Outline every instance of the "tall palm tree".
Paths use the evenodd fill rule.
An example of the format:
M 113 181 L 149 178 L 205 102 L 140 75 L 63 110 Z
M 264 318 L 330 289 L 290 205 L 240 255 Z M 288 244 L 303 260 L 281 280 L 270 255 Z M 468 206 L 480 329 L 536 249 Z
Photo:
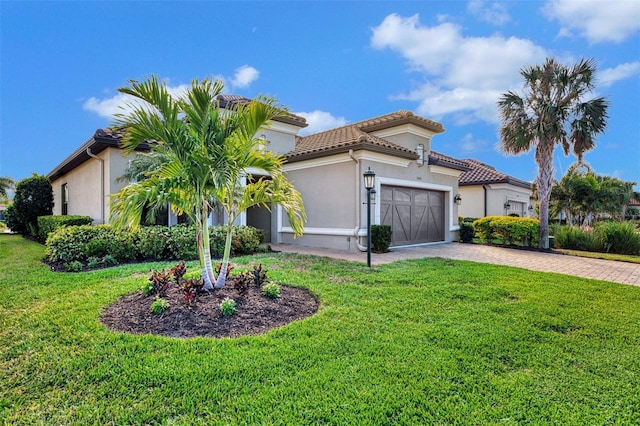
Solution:
M 8 198 L 8 190 L 14 188 L 15 183 L 14 180 L 8 177 L 0 177 L 0 199 L 4 199 Z
M 548 248 L 548 239 L 549 201 L 554 175 L 553 159 L 556 146 L 560 145 L 567 156 L 572 150 L 580 162 L 584 153 L 594 148 L 596 135 L 602 133 L 606 126 L 608 103 L 603 97 L 584 100 L 594 88 L 595 72 L 595 62 L 590 59 L 583 59 L 570 67 L 564 65 L 549 57 L 543 65 L 529 66 L 521 70 L 525 85 L 523 96 L 511 91 L 502 95 L 498 102 L 501 117 L 500 136 L 500 147 L 505 153 L 517 155 L 535 149 L 535 158 L 538 168 L 538 175 L 536 181 L 539 196 L 540 220 L 539 248 Z
M 301 235 L 306 218 L 301 196 L 282 175 L 283 158 L 272 154 L 257 151 L 262 141 L 254 136 L 275 118 L 288 113 L 271 98 L 261 97 L 230 109 L 221 109 L 216 97 L 224 87 L 219 80 L 193 80 L 188 90 L 179 97 L 170 96 L 166 85 L 153 75 L 143 82 L 133 81 L 119 91 L 134 97 L 140 102 L 128 104 L 128 112 L 117 115 L 113 125 L 123 130 L 122 146 L 128 155 L 142 143 L 148 142 L 162 160 L 159 167 L 146 173 L 145 179 L 126 186 L 112 198 L 112 221 L 119 226 L 139 226 L 144 207 L 170 204 L 175 213 L 188 215 L 196 226 L 198 251 L 206 288 L 223 287 L 228 263 L 228 252 L 224 262 L 224 269 L 216 280 L 211 263 L 208 221 L 215 202 L 237 210 L 252 205 L 265 205 L 279 201 L 288 216 L 296 235 Z M 240 198 L 228 195 L 228 188 L 236 188 L 241 176 L 252 166 L 273 178 L 262 187 L 247 185 Z M 227 242 L 231 241 L 231 220 L 228 224 Z M 230 198 L 236 201 L 225 205 Z

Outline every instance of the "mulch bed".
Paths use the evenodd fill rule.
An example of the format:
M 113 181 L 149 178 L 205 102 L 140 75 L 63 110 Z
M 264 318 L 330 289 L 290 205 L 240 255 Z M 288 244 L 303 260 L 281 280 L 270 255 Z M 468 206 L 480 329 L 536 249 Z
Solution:
M 259 288 L 251 287 L 241 296 L 235 288 L 228 288 L 200 293 L 192 306 L 188 306 L 183 297 L 181 290 L 174 286 L 169 289 L 165 298 L 171 307 L 158 316 L 151 313 L 150 307 L 154 300 L 154 296 L 145 296 L 141 291 L 125 296 L 106 308 L 100 319 L 108 328 L 118 331 L 136 334 L 152 334 L 183 338 L 202 336 L 220 338 L 262 334 L 272 329 L 312 315 L 318 310 L 319 303 L 316 297 L 306 289 L 280 285 L 281 289 L 280 297 L 274 299 L 264 296 Z M 237 310 L 235 314 L 228 316 L 222 316 L 219 304 L 228 296 L 236 301 Z

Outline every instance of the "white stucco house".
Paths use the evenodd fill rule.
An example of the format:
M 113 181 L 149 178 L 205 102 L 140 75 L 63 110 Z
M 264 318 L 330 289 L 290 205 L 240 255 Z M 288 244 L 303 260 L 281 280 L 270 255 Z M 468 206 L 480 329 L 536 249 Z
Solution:
M 303 236 L 295 239 L 285 215 L 276 204 L 269 210 L 262 208 L 249 209 L 238 222 L 265 230 L 269 242 L 294 244 L 355 251 L 365 249 L 366 241 L 367 193 L 363 181 L 363 173 L 368 170 L 375 171 L 375 198 L 372 202 L 372 223 L 392 225 L 392 247 L 454 241 L 457 237 L 458 217 L 482 213 L 482 208 L 477 212 L 461 213 L 465 205 L 472 206 L 475 198 L 483 198 L 472 191 L 465 195 L 461 177 L 475 166 L 468 160 L 459 160 L 432 150 L 432 139 L 445 131 L 442 124 L 406 111 L 399 111 L 304 137 L 298 134 L 307 124 L 304 118 L 293 115 L 275 120 L 260 135 L 271 150 L 286 157 L 284 168 L 288 177 L 302 194 L 308 218 Z M 105 129 L 98 129 L 92 137 L 48 174 L 54 190 L 54 214 L 90 215 L 96 224 L 109 222 L 109 194 L 118 192 L 125 183 L 116 181 L 126 170 L 129 160 L 120 148 L 120 135 Z M 221 107 L 247 99 L 230 95 L 219 95 Z M 164 223 L 171 225 L 179 221 L 169 212 Z M 249 170 L 247 180 L 259 176 L 259 170 Z M 509 200 L 518 201 L 520 192 L 516 191 L 507 196 Z M 211 216 L 211 224 L 221 223 L 222 215 Z M 458 195 L 463 198 L 462 204 L 455 203 Z M 141 151 L 148 150 L 149 146 L 140 146 Z

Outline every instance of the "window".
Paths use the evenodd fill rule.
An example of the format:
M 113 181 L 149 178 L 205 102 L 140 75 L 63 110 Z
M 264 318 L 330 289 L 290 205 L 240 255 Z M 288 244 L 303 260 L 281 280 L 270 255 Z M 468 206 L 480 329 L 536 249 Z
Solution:
M 63 183 L 61 187 L 61 195 L 62 199 L 61 206 L 61 214 L 63 215 L 67 215 L 68 213 L 68 190 L 67 183 Z

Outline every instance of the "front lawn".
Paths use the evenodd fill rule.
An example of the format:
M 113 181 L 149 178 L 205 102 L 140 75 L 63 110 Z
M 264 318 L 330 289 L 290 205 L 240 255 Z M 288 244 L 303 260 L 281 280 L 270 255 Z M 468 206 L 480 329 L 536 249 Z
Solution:
M 54 273 L 41 263 L 44 247 L 16 236 L 0 234 L 0 424 L 10 424 L 499 424 L 639 424 L 640 414 L 640 288 L 514 268 L 442 259 L 410 260 L 368 269 L 362 264 L 295 255 L 269 254 L 233 259 L 248 266 L 261 262 L 275 281 L 307 288 L 319 297 L 321 304 L 318 314 L 260 336 L 218 339 L 204 338 L 182 339 L 112 332 L 99 322 L 100 311 L 121 296 L 136 291 L 147 279 L 149 270 L 170 266 L 174 263 L 140 264 L 82 273 Z

